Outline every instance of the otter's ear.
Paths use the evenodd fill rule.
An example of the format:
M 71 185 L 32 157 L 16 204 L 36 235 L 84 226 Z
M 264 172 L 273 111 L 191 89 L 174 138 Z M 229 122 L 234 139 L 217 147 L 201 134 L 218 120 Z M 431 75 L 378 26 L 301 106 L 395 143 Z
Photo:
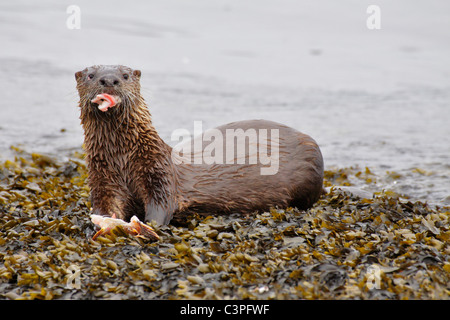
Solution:
M 83 71 L 79 71 L 75 73 L 75 77 L 77 81 L 82 77 L 83 73 Z
M 139 79 L 141 76 L 141 71 L 139 70 L 134 70 L 133 73 L 133 75 L 138 77 Z

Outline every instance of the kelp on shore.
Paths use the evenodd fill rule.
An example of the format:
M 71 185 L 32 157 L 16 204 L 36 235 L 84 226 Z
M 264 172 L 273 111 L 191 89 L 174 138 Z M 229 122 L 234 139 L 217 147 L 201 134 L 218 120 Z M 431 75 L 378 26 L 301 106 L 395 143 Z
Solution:
M 413 202 L 389 191 L 378 192 L 372 197 L 359 197 L 333 187 L 337 185 L 351 186 L 356 178 L 370 185 L 378 177 L 368 169 L 342 168 L 325 171 L 325 184 L 332 189 L 311 209 L 302 212 L 294 208 L 278 208 L 248 216 L 233 214 L 229 216 L 191 216 L 185 225 L 153 226 L 161 239 L 157 243 L 127 236 L 119 230 L 113 234 L 91 241 L 96 228 L 89 219 L 90 207 L 86 168 L 81 154 L 75 154 L 66 162 L 43 155 L 27 153 L 15 148 L 17 155 L 14 161 L 5 161 L 0 168 L 0 298 L 7 299 L 450 299 L 450 209 L 446 207 L 432 207 L 419 201 Z

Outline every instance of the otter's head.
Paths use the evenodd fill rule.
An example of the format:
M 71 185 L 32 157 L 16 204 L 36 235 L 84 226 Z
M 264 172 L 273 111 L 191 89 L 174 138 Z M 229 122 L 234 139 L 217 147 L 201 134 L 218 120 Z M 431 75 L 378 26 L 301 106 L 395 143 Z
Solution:
M 140 81 L 141 72 L 138 70 L 134 70 L 128 67 L 119 65 L 95 65 L 75 73 L 75 77 L 77 82 L 77 88 L 80 98 L 80 106 L 83 112 L 90 113 L 109 113 L 120 112 L 120 109 L 130 108 L 137 103 L 142 98 L 140 94 Z

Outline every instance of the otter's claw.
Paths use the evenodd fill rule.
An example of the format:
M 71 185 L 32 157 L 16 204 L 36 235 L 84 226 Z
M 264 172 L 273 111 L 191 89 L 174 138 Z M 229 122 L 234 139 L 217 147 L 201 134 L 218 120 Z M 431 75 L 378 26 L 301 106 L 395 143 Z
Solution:
M 92 238 L 94 241 L 98 237 L 105 234 L 109 234 L 115 227 L 121 226 L 124 231 L 128 234 L 149 239 L 157 240 L 160 238 L 153 229 L 149 226 L 143 223 L 135 216 L 132 217 L 130 222 L 128 223 L 120 219 L 111 218 L 98 215 L 91 215 L 91 221 L 95 224 L 101 228 Z

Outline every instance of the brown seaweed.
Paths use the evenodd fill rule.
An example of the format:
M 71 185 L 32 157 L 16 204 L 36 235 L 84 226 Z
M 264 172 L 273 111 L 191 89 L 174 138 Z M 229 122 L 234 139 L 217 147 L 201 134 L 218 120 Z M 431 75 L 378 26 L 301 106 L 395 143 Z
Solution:
M 68 161 L 37 154 L 28 154 L 18 149 L 16 158 L 0 164 L 0 297 L 4 299 L 370 299 L 450 299 L 450 209 L 446 207 L 433 207 L 419 201 L 413 201 L 389 191 L 380 192 L 369 198 L 356 197 L 332 187 L 338 185 L 352 185 L 352 181 L 360 180 L 370 185 L 381 179 L 369 169 L 342 168 L 325 172 L 325 185 L 333 188 L 312 208 L 304 212 L 293 208 L 278 208 L 248 216 L 237 213 L 229 216 L 191 216 L 186 225 L 152 226 L 161 239 L 153 242 L 127 235 L 119 230 L 91 241 L 96 229 L 90 220 L 89 190 L 85 182 L 87 175 L 82 155 L 74 154 Z M 388 172 L 387 177 L 400 178 L 394 173 Z

